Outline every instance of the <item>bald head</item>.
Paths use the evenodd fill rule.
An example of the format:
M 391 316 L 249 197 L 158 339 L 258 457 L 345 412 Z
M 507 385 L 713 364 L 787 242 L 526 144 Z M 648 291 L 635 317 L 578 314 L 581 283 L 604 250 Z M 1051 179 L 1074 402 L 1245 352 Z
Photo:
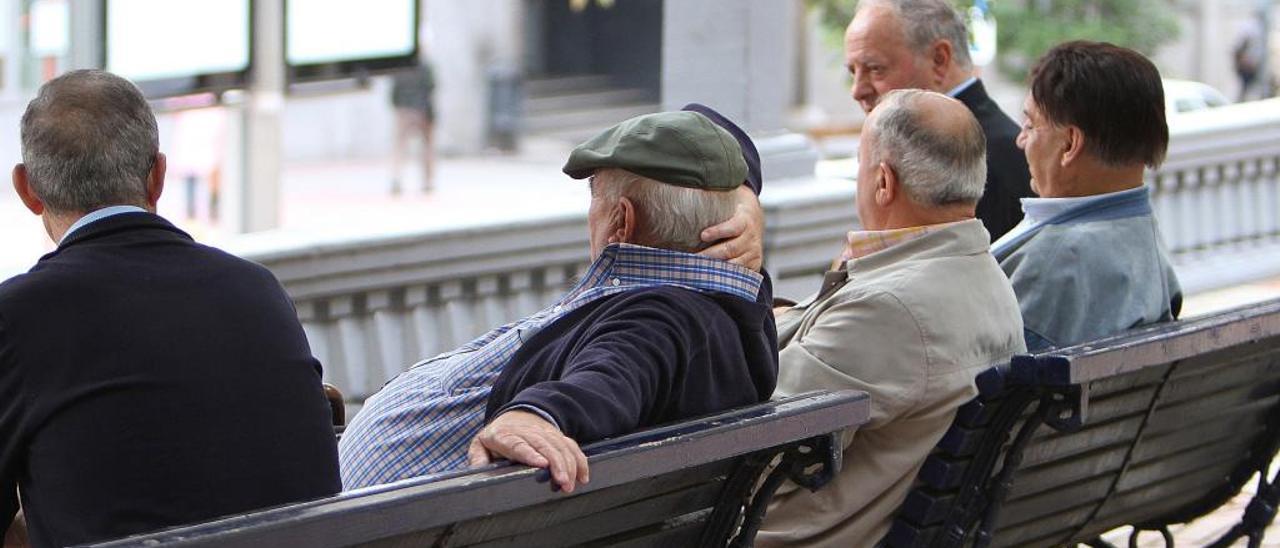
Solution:
M 908 197 L 918 205 L 926 208 L 976 204 L 981 197 L 986 181 L 986 139 L 979 124 L 967 107 L 958 101 L 938 93 L 919 90 L 897 90 L 885 95 L 868 119 L 863 132 L 862 144 L 875 164 L 886 163 L 896 174 Z

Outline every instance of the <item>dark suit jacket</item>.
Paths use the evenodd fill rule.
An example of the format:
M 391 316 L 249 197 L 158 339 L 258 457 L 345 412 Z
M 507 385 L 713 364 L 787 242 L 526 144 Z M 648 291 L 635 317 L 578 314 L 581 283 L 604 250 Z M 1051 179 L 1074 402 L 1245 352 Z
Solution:
M 984 194 L 977 207 L 977 217 L 981 219 L 994 241 L 1014 227 L 1023 217 L 1019 198 L 1034 196 L 1030 187 L 1030 174 L 1024 154 L 1015 144 L 1020 127 L 987 95 L 983 83 L 979 80 L 955 97 L 972 111 L 981 126 L 987 141 L 987 160 L 988 176 Z
M 0 284 L 0 523 L 6 528 L 17 509 L 15 487 L 19 487 L 32 542 L 40 547 L 96 541 L 338 492 L 340 486 L 330 412 L 322 393 L 320 365 L 312 356 L 292 304 L 274 277 L 263 267 L 199 244 L 158 216 L 147 213 L 126 213 L 97 221 L 78 230 L 28 272 Z

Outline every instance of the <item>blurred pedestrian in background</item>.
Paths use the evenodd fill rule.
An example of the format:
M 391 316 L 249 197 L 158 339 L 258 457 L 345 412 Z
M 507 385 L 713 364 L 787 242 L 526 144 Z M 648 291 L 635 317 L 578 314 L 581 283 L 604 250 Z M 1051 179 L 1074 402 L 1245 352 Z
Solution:
M 433 69 L 428 61 L 420 60 L 419 64 L 396 73 L 393 77 L 391 100 L 395 110 L 396 124 L 392 163 L 391 194 L 401 193 L 401 179 L 410 141 L 415 135 L 421 137 L 422 192 L 430 192 L 434 187 L 434 111 L 432 102 L 435 85 Z
M 1240 81 L 1239 102 L 1257 98 L 1258 85 L 1266 55 L 1266 12 L 1260 9 L 1255 11 L 1254 16 L 1240 26 L 1233 50 L 1233 66 L 1236 74 Z

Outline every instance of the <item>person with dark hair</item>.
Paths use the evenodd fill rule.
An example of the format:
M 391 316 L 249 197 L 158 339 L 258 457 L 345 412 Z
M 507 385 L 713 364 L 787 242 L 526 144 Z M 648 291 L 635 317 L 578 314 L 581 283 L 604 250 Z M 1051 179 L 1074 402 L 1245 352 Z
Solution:
M 22 162 L 13 169 L 13 185 L 23 204 L 40 218 L 57 249 L 41 258 L 33 268 L 0 284 L 0 523 L 9 525 L 20 505 L 34 546 L 61 546 L 93 542 L 336 493 L 340 486 L 330 408 L 322 390 L 320 365 L 313 357 L 291 301 L 272 274 L 261 266 L 199 244 L 154 212 L 165 183 L 166 158 L 158 149 L 157 122 L 146 100 L 131 82 L 106 72 L 82 69 L 46 82 L 21 119 Z
M 1032 69 L 1030 92 L 1025 102 L 1025 119 L 1018 141 L 1030 166 L 1033 188 L 1040 197 L 1022 199 L 1026 219 L 994 244 L 991 250 L 1012 282 L 1022 310 L 1028 349 L 1033 350 L 1076 344 L 1146 324 L 1177 319 L 1183 294 L 1166 255 L 1144 181 L 1144 169 L 1158 167 L 1165 157 L 1169 139 L 1161 77 L 1154 64 L 1138 52 L 1106 43 L 1075 41 L 1055 46 Z

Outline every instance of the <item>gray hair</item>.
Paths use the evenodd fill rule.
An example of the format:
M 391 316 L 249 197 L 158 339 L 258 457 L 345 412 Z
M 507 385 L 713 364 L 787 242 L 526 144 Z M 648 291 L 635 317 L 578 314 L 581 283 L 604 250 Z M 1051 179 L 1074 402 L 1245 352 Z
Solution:
M 987 173 L 985 136 L 977 120 L 965 109 L 966 121 L 961 132 L 947 131 L 932 124 L 922 117 L 915 104 L 929 92 L 918 90 L 895 90 L 885 95 L 877 106 L 873 127 L 876 162 L 885 162 L 893 168 L 910 198 L 921 205 L 938 206 L 975 203 L 982 197 Z
M 962 69 L 971 69 L 973 65 L 969 50 L 969 37 L 964 17 L 949 0 L 862 0 L 857 7 L 858 12 L 872 5 L 886 6 L 891 9 L 900 21 L 911 48 L 918 54 L 925 54 L 930 46 L 939 40 L 947 40 L 952 44 L 953 58 L 957 66 Z
M 22 158 L 33 190 L 52 212 L 86 212 L 112 205 L 145 205 L 147 198 L 146 179 L 158 151 L 158 131 L 155 117 L 140 91 L 129 81 L 107 72 L 95 70 L 76 70 L 55 78 L 42 86 L 36 98 L 29 103 L 21 121 Z
M 602 169 L 595 173 L 596 193 L 610 205 L 625 196 L 636 206 L 637 243 L 648 246 L 692 253 L 703 250 L 710 245 L 701 241 L 701 233 L 705 228 L 728 220 L 735 211 L 736 197 L 734 192 L 700 190 L 667 184 L 620 169 Z

